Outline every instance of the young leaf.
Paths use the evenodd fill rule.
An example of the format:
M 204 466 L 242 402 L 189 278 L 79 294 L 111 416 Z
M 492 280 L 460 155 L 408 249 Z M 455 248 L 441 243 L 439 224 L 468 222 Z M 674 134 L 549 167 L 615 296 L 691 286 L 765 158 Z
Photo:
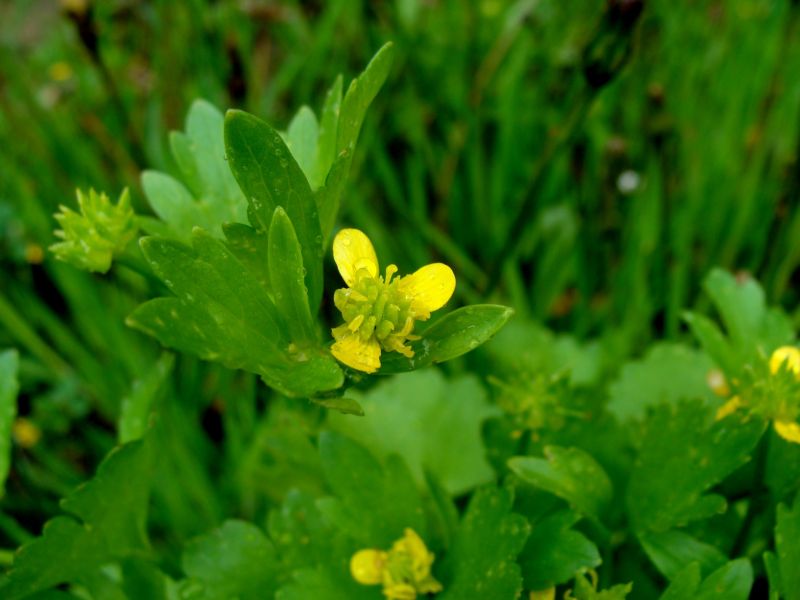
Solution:
M 245 112 L 233 110 L 227 113 L 225 121 L 225 141 L 230 165 L 234 175 L 249 202 L 251 223 L 257 230 L 267 231 L 271 223 L 274 211 L 279 206 L 283 207 L 292 223 L 302 249 L 303 263 L 306 269 L 305 283 L 308 289 L 309 305 L 315 314 L 319 305 L 322 291 L 322 237 L 317 205 L 306 177 L 277 131 L 263 121 Z
M 639 537 L 642 546 L 649 557 L 662 574 L 672 581 L 689 565 L 695 563 L 699 564 L 703 573 L 709 573 L 725 564 L 727 559 L 723 553 L 716 547 L 698 540 L 685 532 L 678 530 L 674 530 L 661 533 L 650 533 L 644 534 Z
M 519 562 L 523 575 L 526 589 L 541 590 L 565 583 L 582 570 L 595 568 L 601 564 L 601 557 L 595 544 L 579 532 L 571 528 L 581 518 L 574 511 L 564 510 L 548 516 L 534 524 L 529 538 L 519 558 Z
M 611 499 L 613 491 L 611 482 L 604 470 L 591 455 L 578 448 L 563 448 L 555 446 L 546 446 L 544 450 L 545 458 L 527 457 L 514 457 L 508 461 L 508 465 L 515 474 L 523 480 L 539 488 L 559 496 L 581 513 L 594 518 L 598 518 Z
M 61 507 L 71 516 L 58 516 L 46 523 L 41 536 L 26 544 L 17 551 L 12 569 L 0 578 L 0 596 L 6 600 L 15 600 L 64 583 L 73 582 L 114 559 L 136 555 L 149 548 L 144 526 L 149 496 L 150 451 L 144 441 L 136 441 L 113 450 L 100 465 L 94 478 L 76 490 L 61 502 Z
M 394 51 L 391 43 L 386 43 L 376 54 L 359 77 L 352 81 L 342 101 L 336 134 L 335 158 L 325 180 L 325 185 L 318 190 L 316 197 L 319 213 L 322 233 L 327 239 L 334 226 L 339 209 L 343 188 L 349 172 L 357 139 L 367 110 L 388 76 L 392 62 Z M 335 96 L 333 96 L 331 112 L 335 110 Z M 323 128 L 327 125 L 323 110 Z
M 437 596 L 437 600 L 461 600 L 467 598 L 480 598 L 484 600 L 512 600 L 518 597 L 522 587 L 522 580 L 516 558 L 524 546 L 531 529 L 524 518 L 511 512 L 513 500 L 509 490 L 490 487 L 478 490 L 471 499 L 452 546 L 449 550 L 441 568 L 444 591 Z
M 717 406 L 720 402 L 706 383 L 706 377 L 713 364 L 704 353 L 679 344 L 660 343 L 652 346 L 643 359 L 624 365 L 617 380 L 610 387 L 608 409 L 621 421 L 644 418 L 647 409 L 661 403 L 675 403 L 681 400 L 697 398 L 703 399 L 710 406 Z
M 188 578 L 181 586 L 183 595 L 202 600 L 223 600 L 236 597 L 241 600 L 257 600 L 273 596 L 277 586 L 277 559 L 274 547 L 258 527 L 244 521 L 228 520 L 219 528 L 187 544 L 182 559 L 182 567 Z
M 704 495 L 707 490 L 749 460 L 751 452 L 765 429 L 764 421 L 756 419 L 741 421 L 734 417 L 714 422 L 709 410 L 699 402 L 686 402 L 676 406 L 660 405 L 647 421 L 639 455 L 631 473 L 626 502 L 635 532 L 664 531 L 725 511 L 726 499 L 715 494 Z
M 204 359 L 218 361 L 230 368 L 240 368 L 259 374 L 267 384 L 290 396 L 306 397 L 342 386 L 343 374 L 330 354 L 302 348 L 291 354 L 286 329 L 265 289 L 255 281 L 224 243 L 213 238 L 202 230 L 196 229 L 193 235 L 193 249 L 176 241 L 146 237 L 141 243 L 143 252 L 154 272 L 177 297 L 173 298 L 159 298 L 140 305 L 128 318 L 128 324 L 158 338 L 165 346 L 194 354 Z
M 135 382 L 130 394 L 123 399 L 121 413 L 118 425 L 118 433 L 119 443 L 123 444 L 140 438 L 144 436 L 148 423 L 148 419 L 155 399 L 162 386 L 171 373 L 174 365 L 174 354 L 164 353 L 145 376 Z
M 313 344 L 317 339 L 316 327 L 310 311 L 307 292 L 304 282 L 305 271 L 301 248 L 290 220 L 286 212 L 279 206 L 275 210 L 269 230 L 268 243 L 268 260 L 270 279 L 276 306 L 287 325 L 289 336 L 292 342 L 303 346 Z
M 484 457 L 485 452 L 481 437 L 481 428 L 484 420 L 499 413 L 488 402 L 484 391 L 477 379 L 470 377 L 461 377 L 448 381 L 439 371 L 427 370 L 392 378 L 363 395 L 354 396 L 363 408 L 365 417 L 359 420 L 331 413 L 328 418 L 330 426 L 368 447 L 380 457 L 395 453 L 403 457 L 419 484 L 424 482 L 424 472 L 429 471 L 450 494 L 459 495 L 478 485 L 491 481 L 495 475 Z M 459 436 L 452 436 L 451 431 L 459 431 Z
M 289 125 L 287 132 L 287 146 L 308 180 L 312 189 L 316 189 L 320 184 L 313 178 L 318 160 L 318 149 L 317 144 L 319 132 L 319 125 L 313 111 L 307 106 L 302 106 L 295 115 Z
M 659 600 L 748 600 L 753 582 L 753 574 L 752 567 L 747 559 L 742 559 L 731 561 L 719 568 L 701 582 L 700 566 L 696 563 L 691 564 L 678 573 Z
M 167 226 L 166 230 L 146 218 L 142 221 L 144 228 L 151 234 L 163 235 L 168 232 L 169 237 L 188 241 L 194 227 L 202 227 L 215 237 L 221 237 L 221 225 L 230 222 L 245 222 L 247 217 L 247 203 L 232 174 L 226 160 L 223 135 L 224 121 L 223 114 L 207 101 L 197 100 L 192 105 L 187 116 L 186 133 L 174 132 L 169 136 L 173 155 L 181 171 L 183 182 L 165 174 L 154 171 L 146 171 L 142 176 L 142 185 L 149 202 L 156 213 Z
M 489 340 L 508 320 L 513 314 L 513 310 L 507 307 L 496 305 L 471 305 L 454 310 L 443 317 L 419 334 L 421 339 L 413 343 L 414 356 L 410 359 L 398 353 L 388 353 L 383 357 L 380 373 L 385 374 L 399 373 L 419 369 L 428 365 L 447 361 L 469 352 Z
M 335 497 L 320 500 L 318 505 L 325 518 L 363 547 L 387 548 L 402 535 L 405 528 L 411 528 L 425 539 L 426 528 L 421 507 L 421 499 L 407 467 L 399 457 L 392 455 L 382 465 L 365 448 L 343 436 L 332 432 L 323 432 L 320 436 L 319 445 L 324 475 Z
M 11 434 L 13 423 L 17 413 L 17 394 L 19 390 L 19 384 L 17 379 L 18 359 L 18 353 L 14 350 L 8 350 L 0 353 L 0 497 L 4 496 L 4 486 L 10 470 L 11 458 Z

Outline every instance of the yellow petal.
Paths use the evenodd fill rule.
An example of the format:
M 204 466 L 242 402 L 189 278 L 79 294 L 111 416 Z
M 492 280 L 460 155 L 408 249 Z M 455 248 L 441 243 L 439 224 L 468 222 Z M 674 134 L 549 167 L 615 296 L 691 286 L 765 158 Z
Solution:
M 797 375 L 800 375 L 800 351 L 796 347 L 788 346 L 784 346 L 775 350 L 772 354 L 769 362 L 770 370 L 773 374 L 778 372 L 783 364 L 786 363 L 785 367 Z
M 800 444 L 800 424 L 792 421 L 775 421 L 774 426 L 775 430 L 781 437 L 790 442 Z
M 352 286 L 356 281 L 356 277 L 359 270 L 366 269 L 372 277 L 377 277 L 379 270 L 378 261 L 372 244 L 367 236 L 358 229 L 343 229 L 336 236 L 333 243 L 333 256 L 341 275 L 348 286 Z
M 734 412 L 742 406 L 742 402 L 738 396 L 734 396 L 728 401 L 720 407 L 718 409 L 716 415 L 716 420 L 720 420 L 726 417 Z
M 351 575 L 355 581 L 364 585 L 376 585 L 381 583 L 383 578 L 383 573 L 387 557 L 387 553 L 383 551 L 374 549 L 364 549 L 355 553 L 351 559 L 350 564 Z
M 339 361 L 352 368 L 368 373 L 374 373 L 380 366 L 380 355 L 381 351 L 379 343 L 373 336 L 366 342 L 362 340 L 360 335 L 349 332 L 343 335 L 337 335 L 334 329 L 334 335 L 338 340 L 331 346 L 331 352 Z
M 411 297 L 411 308 L 416 318 L 424 320 L 430 316 L 430 312 L 437 310 L 447 303 L 454 291 L 456 282 L 454 273 L 450 267 L 441 263 L 433 263 L 420 268 L 414 273 L 404 277 L 399 281 L 398 286 L 401 291 Z

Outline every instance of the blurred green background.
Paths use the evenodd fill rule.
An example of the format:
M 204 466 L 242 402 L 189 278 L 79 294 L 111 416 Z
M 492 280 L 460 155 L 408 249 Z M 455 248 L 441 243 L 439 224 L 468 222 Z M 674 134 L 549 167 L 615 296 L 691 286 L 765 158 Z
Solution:
M 655 339 L 685 337 L 681 314 L 688 307 L 704 308 L 700 281 L 714 265 L 760 279 L 771 301 L 796 312 L 800 255 L 800 2 L 787 0 L 736 0 L 677 3 L 667 0 L 517 0 L 428 0 L 291 2 L 287 0 L 173 1 L 4 0 L 0 5 L 0 343 L 22 349 L 23 416 L 35 397 L 36 421 L 44 430 L 66 432 L 59 454 L 36 450 L 15 465 L 23 481 L 7 499 L 6 509 L 34 521 L 57 510 L 55 500 L 84 478 L 115 437 L 111 425 L 133 380 L 152 366 L 159 352 L 157 344 L 125 327 L 124 318 L 148 294 L 144 281 L 124 268 L 99 278 L 57 262 L 47 253 L 59 204 L 75 205 L 74 189 L 93 187 L 115 197 L 127 185 L 138 213 L 149 213 L 138 178 L 146 167 L 176 173 L 168 148 L 168 131 L 180 128 L 192 99 L 203 97 L 222 109 L 242 107 L 283 130 L 301 104 L 318 110 L 336 74 L 353 78 L 385 41 L 394 40 L 400 57 L 364 124 L 340 223 L 366 230 L 384 261 L 393 258 L 403 273 L 437 258 L 454 266 L 458 299 L 509 303 L 520 315 L 584 339 L 598 339 L 614 368 Z M 212 523 L 221 512 L 209 479 L 192 469 L 194 458 L 214 464 L 208 440 L 195 441 L 190 420 L 175 419 L 170 443 L 176 470 L 190 481 L 170 500 L 168 485 L 160 490 L 181 533 L 203 527 L 179 505 L 187 493 Z M 173 411 L 201 412 L 207 431 L 215 432 L 216 389 L 255 396 L 255 379 L 183 358 Z M 22 542 L 27 534 L 0 514 L 0 529 L 11 541 Z M 224 414 L 226 429 L 253 417 Z

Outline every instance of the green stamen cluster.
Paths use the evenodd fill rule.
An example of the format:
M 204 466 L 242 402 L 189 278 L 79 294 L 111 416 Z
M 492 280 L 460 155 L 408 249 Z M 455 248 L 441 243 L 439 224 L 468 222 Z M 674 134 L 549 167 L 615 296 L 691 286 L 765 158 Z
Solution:
M 416 339 L 411 334 L 414 324 L 414 318 L 411 309 L 411 299 L 398 288 L 399 279 L 393 281 L 392 277 L 398 268 L 391 264 L 386 271 L 386 277 L 373 276 L 365 269 L 360 269 L 357 274 L 356 281 L 352 287 L 337 290 L 334 294 L 334 303 L 343 315 L 345 323 L 342 327 L 359 334 L 363 341 L 367 341 L 374 335 L 384 349 L 398 351 L 409 357 L 413 355 L 413 351 L 405 344 L 405 340 Z

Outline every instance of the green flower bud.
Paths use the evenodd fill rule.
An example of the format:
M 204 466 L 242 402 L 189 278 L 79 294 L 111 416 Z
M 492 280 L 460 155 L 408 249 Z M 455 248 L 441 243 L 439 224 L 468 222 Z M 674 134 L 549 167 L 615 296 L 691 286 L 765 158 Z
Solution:
M 88 271 L 104 273 L 109 270 L 113 258 L 121 253 L 127 245 L 136 237 L 137 231 L 134 213 L 130 205 L 128 189 L 123 190 L 118 203 L 114 206 L 105 193 L 99 194 L 91 188 L 88 195 L 77 189 L 77 196 L 80 214 L 62 205 L 59 212 L 54 215 L 62 229 L 54 231 L 54 235 L 63 240 L 50 246 L 50 250 L 58 259 Z

